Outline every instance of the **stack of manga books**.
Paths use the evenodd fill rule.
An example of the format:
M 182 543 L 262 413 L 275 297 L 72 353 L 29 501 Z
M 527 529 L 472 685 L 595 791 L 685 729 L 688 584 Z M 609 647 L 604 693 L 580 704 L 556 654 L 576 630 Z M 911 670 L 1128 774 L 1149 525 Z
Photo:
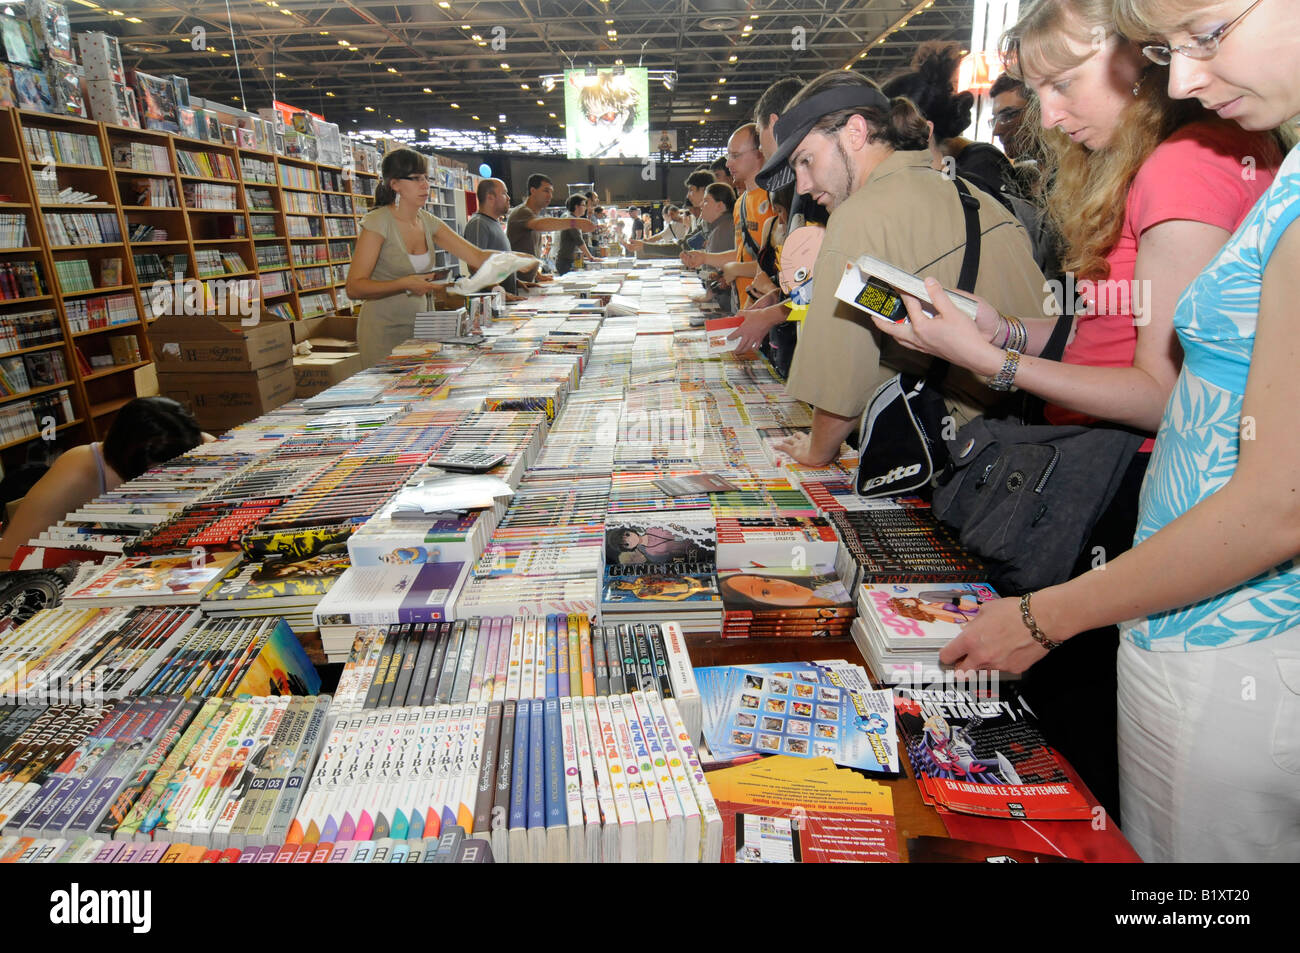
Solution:
M 456 830 L 490 839 L 496 860 L 518 862 L 718 861 L 722 823 L 709 792 L 686 719 L 698 717 L 698 695 L 677 627 L 589 627 L 585 616 L 552 617 L 483 618 L 447 625 L 375 627 L 358 635 L 354 656 L 340 680 L 334 725 L 288 839 L 305 855 L 368 852 Z

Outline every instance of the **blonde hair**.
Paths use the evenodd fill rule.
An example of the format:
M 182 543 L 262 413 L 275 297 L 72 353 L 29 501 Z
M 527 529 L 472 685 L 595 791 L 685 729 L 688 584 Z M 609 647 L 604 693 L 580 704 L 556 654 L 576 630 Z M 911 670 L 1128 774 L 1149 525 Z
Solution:
M 1158 39 L 1175 30 L 1203 7 L 1203 3 L 1192 0 L 1113 0 L 1112 13 L 1117 28 L 1135 39 Z M 1300 142 L 1300 131 L 1290 122 L 1272 131 L 1271 137 L 1280 150 L 1284 154 Z
M 1173 100 L 1167 94 L 1167 68 L 1152 64 L 1139 80 L 1138 93 L 1124 111 L 1108 147 L 1094 151 L 1070 140 L 1060 129 L 1041 129 L 1041 106 L 1036 96 L 1031 98 L 1026 117 L 1054 173 L 1047 195 L 1048 218 L 1063 238 L 1066 249 L 1061 267 L 1082 277 L 1100 279 L 1110 274 L 1106 255 L 1114 248 L 1122 231 L 1128 190 L 1142 165 L 1160 143 L 1181 126 L 1209 115 L 1198 102 Z M 1022 80 L 1025 74 L 1050 77 L 1079 65 L 1095 52 L 1097 41 L 1128 43 L 1129 39 L 1114 27 L 1110 0 L 1037 0 L 1003 38 L 1003 55 L 1009 72 Z M 1090 52 L 1078 54 L 1080 44 Z

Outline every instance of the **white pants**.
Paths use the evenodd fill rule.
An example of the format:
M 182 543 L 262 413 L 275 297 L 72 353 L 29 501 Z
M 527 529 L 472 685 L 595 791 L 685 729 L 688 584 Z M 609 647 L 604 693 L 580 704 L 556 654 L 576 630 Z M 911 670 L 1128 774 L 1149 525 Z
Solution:
M 1271 638 L 1223 649 L 1185 652 L 1149 652 L 1121 640 L 1118 661 L 1118 715 L 1119 783 L 1125 836 L 1147 862 L 1300 862 L 1300 627 Z

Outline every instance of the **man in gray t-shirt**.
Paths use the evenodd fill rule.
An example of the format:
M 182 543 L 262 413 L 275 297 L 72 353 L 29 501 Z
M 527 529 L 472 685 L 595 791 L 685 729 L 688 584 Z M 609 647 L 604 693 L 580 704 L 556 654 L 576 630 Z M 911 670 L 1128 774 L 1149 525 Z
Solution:
M 477 247 L 495 252 L 511 250 L 511 245 L 507 238 L 506 232 L 500 223 L 500 218 L 509 207 L 509 195 L 505 182 L 494 178 L 481 179 L 477 189 L 478 209 L 465 225 L 463 237 Z M 509 296 L 518 294 L 517 276 L 512 272 L 501 284 Z
M 557 231 L 574 227 L 581 232 L 592 232 L 596 226 L 589 220 L 564 217 L 545 217 L 538 214 L 551 203 L 554 191 L 552 181 L 545 175 L 534 173 L 527 180 L 528 198 L 518 206 L 511 210 L 507 218 L 506 235 L 513 250 L 540 258 L 540 233 L 544 231 Z

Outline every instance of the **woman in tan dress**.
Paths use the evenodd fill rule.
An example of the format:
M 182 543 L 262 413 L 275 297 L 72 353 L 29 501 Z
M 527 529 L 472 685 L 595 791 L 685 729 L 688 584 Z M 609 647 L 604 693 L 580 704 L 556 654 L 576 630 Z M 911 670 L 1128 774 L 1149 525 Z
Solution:
M 450 227 L 423 208 L 430 193 L 427 158 L 411 149 L 396 149 L 384 157 L 373 210 L 363 218 L 345 289 L 351 299 L 362 302 L 356 335 L 363 362 L 368 368 L 383 359 L 399 344 L 412 337 L 415 313 L 433 306 L 428 296 L 446 283 L 434 281 L 434 246 L 455 255 L 475 271 L 492 254 L 466 241 Z

